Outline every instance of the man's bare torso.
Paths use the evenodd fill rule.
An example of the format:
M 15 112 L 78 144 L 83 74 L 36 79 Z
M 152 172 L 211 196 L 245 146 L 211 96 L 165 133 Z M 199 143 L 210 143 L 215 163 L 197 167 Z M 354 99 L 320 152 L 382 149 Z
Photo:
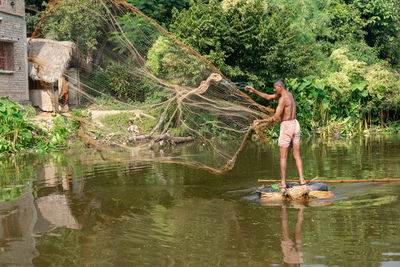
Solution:
M 282 100 L 284 107 L 283 112 L 281 116 L 281 121 L 293 120 L 296 119 L 296 106 L 295 102 L 291 93 L 287 91 L 285 91 L 279 98 L 279 102 L 281 102 Z

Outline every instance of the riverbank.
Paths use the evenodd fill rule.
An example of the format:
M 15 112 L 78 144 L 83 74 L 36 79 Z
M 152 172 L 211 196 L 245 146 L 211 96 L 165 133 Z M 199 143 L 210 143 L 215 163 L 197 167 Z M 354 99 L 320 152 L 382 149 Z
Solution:
M 0 155 L 6 155 L 11 153 L 45 151 L 61 149 L 66 149 L 72 144 L 82 145 L 78 136 L 79 124 L 76 120 L 67 118 L 61 114 L 57 114 L 42 112 L 36 112 L 31 106 L 23 107 L 7 99 L 2 99 L 1 106 L 4 111 L 0 114 L 0 122 L 4 125 L 0 141 Z M 127 124 L 128 120 L 133 120 L 138 127 L 141 134 L 149 133 L 159 120 L 155 119 L 161 115 L 155 111 L 149 111 L 147 113 L 137 109 L 133 110 L 100 110 L 90 108 L 86 109 L 75 109 L 70 112 L 65 114 L 84 118 L 92 123 L 92 128 L 91 130 L 93 139 L 121 140 L 127 136 Z M 302 137 L 317 137 L 328 140 L 333 139 L 350 139 L 358 137 L 365 137 L 377 135 L 394 135 L 399 133 L 400 129 L 400 122 L 396 121 L 390 122 L 383 125 L 376 125 L 366 122 L 358 122 L 353 118 L 331 120 L 324 126 L 311 129 L 299 118 L 302 129 Z M 265 135 L 275 140 L 279 135 L 279 126 L 278 124 L 265 130 Z M 180 129 L 172 129 L 172 135 L 180 133 Z

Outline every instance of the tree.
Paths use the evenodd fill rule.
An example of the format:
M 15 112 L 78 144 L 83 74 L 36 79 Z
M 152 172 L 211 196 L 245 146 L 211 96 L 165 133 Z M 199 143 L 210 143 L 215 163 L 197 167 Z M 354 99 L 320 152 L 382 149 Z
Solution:
M 330 16 L 330 24 L 329 26 L 332 30 L 331 42 L 335 42 L 339 41 L 342 42 L 358 42 L 364 38 L 365 33 L 363 30 L 363 22 L 359 10 L 355 9 L 351 6 L 341 1 L 337 1 L 330 6 L 326 9 L 326 13 Z
M 50 0 L 25 0 L 25 6 L 31 6 L 36 8 L 41 11 L 44 10 L 46 5 L 49 1 Z
M 145 14 L 150 17 L 154 19 L 161 24 L 168 24 L 172 16 L 172 9 L 175 8 L 178 10 L 181 10 L 188 7 L 189 1 L 187 0 L 131 0 L 127 0 L 127 2 L 135 6 Z
M 25 16 L 27 31 L 28 35 L 30 35 L 34 30 L 38 21 L 39 21 L 47 4 L 48 0 L 25 0 Z
M 368 45 L 380 48 L 380 57 L 387 60 L 393 64 L 399 64 L 400 51 L 399 53 L 400 43 L 399 35 L 400 29 L 400 0 L 354 0 L 352 3 L 353 7 L 359 10 L 363 23 L 363 28 L 366 32 L 365 39 Z
M 311 52 L 313 44 L 304 42 L 297 33 L 298 32 L 291 23 L 295 13 L 292 9 L 273 4 L 267 5 L 262 0 L 246 1 L 225 1 L 221 3 L 215 0 L 193 2 L 188 10 L 173 11 L 173 21 L 170 27 L 171 31 L 184 42 L 192 47 L 211 61 L 231 78 L 240 81 L 249 81 L 258 86 L 265 85 L 267 81 L 278 77 L 301 76 L 309 72 L 310 68 Z
M 61 41 L 73 41 L 79 47 L 80 51 L 85 51 L 89 63 L 92 61 L 93 53 L 100 39 L 103 37 L 100 30 L 99 30 L 102 25 L 105 16 L 103 6 L 98 1 L 92 0 L 71 0 L 58 3 L 54 7 L 49 9 L 41 25 L 41 31 L 46 38 Z
M 209 74 L 204 63 L 198 57 L 193 55 L 185 48 L 178 45 L 167 38 L 160 36 L 149 51 L 148 56 L 147 67 L 149 67 L 155 75 L 171 83 L 187 86 L 197 87 L 201 81 L 206 79 Z

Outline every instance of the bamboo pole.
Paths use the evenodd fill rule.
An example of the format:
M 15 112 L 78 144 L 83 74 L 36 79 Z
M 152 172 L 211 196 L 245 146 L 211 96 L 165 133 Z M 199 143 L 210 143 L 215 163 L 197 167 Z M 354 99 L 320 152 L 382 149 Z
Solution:
M 397 178 L 393 179 L 369 179 L 349 180 L 327 180 L 313 179 L 305 182 L 313 182 L 332 183 L 349 183 L 368 182 L 393 182 L 400 181 L 400 178 Z M 276 180 L 272 179 L 268 180 L 258 179 L 258 182 L 279 182 L 282 180 Z M 297 179 L 295 180 L 286 180 L 286 182 L 298 182 L 299 180 Z

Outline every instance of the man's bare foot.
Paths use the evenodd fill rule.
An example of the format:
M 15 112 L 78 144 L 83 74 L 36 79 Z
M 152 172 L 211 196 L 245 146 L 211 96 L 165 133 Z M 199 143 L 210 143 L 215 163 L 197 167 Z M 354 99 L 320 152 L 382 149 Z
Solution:
M 279 183 L 281 184 L 278 184 L 279 189 L 282 191 L 286 190 L 287 187 L 286 184 L 285 184 Z
M 307 183 L 304 179 L 300 179 L 299 183 L 301 187 L 302 186 L 307 184 Z

